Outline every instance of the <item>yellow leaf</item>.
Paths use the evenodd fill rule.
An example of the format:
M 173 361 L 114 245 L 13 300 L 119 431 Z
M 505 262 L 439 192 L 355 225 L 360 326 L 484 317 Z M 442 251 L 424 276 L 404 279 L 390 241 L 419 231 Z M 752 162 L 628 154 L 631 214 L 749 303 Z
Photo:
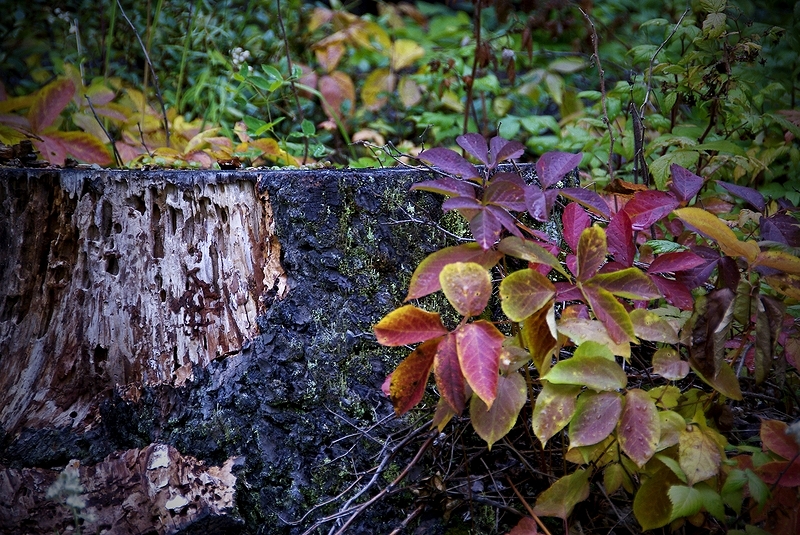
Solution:
M 410 66 L 417 60 L 424 56 L 425 50 L 419 44 L 412 40 L 406 39 L 398 39 L 393 44 L 391 48 L 391 62 L 393 70 L 398 71 Z
M 401 101 L 406 109 L 416 105 L 422 100 L 422 95 L 418 85 L 412 78 L 405 76 L 400 79 L 398 86 L 398 93 Z
M 382 107 L 385 103 L 387 99 L 386 94 L 393 90 L 395 77 L 387 68 L 374 70 L 367 78 L 361 91 L 361 95 L 364 105 L 371 110 L 376 110 Z
M 299 165 L 298 161 L 279 146 L 276 140 L 269 138 L 264 138 L 251 141 L 248 146 L 256 148 L 262 151 L 262 157 L 268 160 L 276 163 L 280 165 L 290 165 L 297 166 Z
M 777 269 L 789 274 L 800 275 L 800 258 L 782 251 L 774 250 L 759 252 L 753 265 L 759 265 Z
M 0 124 L 0 142 L 1 142 L 7 145 L 14 145 L 28 138 L 28 137 L 17 130 L 3 124 Z
M 451 90 L 447 90 L 442 94 L 441 100 L 442 104 L 447 108 L 458 113 L 463 112 L 464 108 L 464 104 L 462 103 L 460 98 Z
M 675 214 L 682 220 L 695 228 L 704 235 L 717 242 L 723 253 L 732 257 L 743 257 L 750 263 L 754 262 L 760 251 L 758 244 L 751 240 L 744 242 L 740 241 L 729 227 L 718 217 L 705 210 L 693 207 L 689 207 L 674 210 Z
M 691 486 L 698 482 L 709 479 L 719 472 L 721 460 L 720 451 L 715 441 L 704 433 L 699 425 L 690 425 L 680 432 L 679 445 L 679 463 L 687 478 L 687 483 Z

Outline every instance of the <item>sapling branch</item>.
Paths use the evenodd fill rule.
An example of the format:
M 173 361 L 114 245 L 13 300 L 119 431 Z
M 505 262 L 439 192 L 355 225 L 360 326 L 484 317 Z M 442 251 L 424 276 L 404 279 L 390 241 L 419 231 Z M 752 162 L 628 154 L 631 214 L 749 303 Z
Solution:
M 614 180 L 614 172 L 612 162 L 615 139 L 608 113 L 607 104 L 607 94 L 605 84 L 604 72 L 599 55 L 598 46 L 598 38 L 594 23 L 585 11 L 579 7 L 579 9 L 590 26 L 593 48 L 593 57 L 596 63 L 598 71 L 601 94 L 601 102 L 603 110 L 603 120 L 609 134 L 610 142 L 608 159 L 606 165 L 609 175 L 609 180 Z

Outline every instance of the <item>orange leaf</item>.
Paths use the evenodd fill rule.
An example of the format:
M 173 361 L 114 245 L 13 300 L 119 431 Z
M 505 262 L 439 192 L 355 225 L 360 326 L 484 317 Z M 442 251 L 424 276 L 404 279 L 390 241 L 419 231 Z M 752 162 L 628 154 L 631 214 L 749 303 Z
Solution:
M 439 314 L 425 311 L 412 305 L 406 305 L 389 313 L 374 326 L 374 330 L 378 343 L 387 346 L 399 346 L 424 341 L 444 335 L 448 333 L 447 329 L 443 326 Z
M 433 363 L 439 341 L 439 339 L 425 341 L 419 346 L 401 362 L 391 375 L 390 390 L 390 398 L 398 416 L 403 414 L 415 406 L 422 398 Z

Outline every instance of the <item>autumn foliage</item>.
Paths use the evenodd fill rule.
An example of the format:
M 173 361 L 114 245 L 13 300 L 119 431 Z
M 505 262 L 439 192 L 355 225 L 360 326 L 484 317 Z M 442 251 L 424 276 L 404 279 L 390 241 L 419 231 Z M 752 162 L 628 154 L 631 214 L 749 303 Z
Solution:
M 757 524 L 769 510 L 797 502 L 800 468 L 796 428 L 788 436 L 786 423 L 766 419 L 761 426 L 763 453 L 729 440 L 714 417 L 743 396 L 743 388 L 755 388 L 773 375 L 778 382 L 800 362 L 798 323 L 786 308 L 800 295 L 800 261 L 794 252 L 800 241 L 795 208 L 766 200 L 756 190 L 700 177 L 674 163 L 664 192 L 620 181 L 602 191 L 557 186 L 582 161 L 582 154 L 546 153 L 536 163 L 537 178 L 529 181 L 497 164 L 521 156 L 524 147 L 515 142 L 468 133 L 456 141 L 477 166 L 451 149 L 434 148 L 419 154 L 441 177 L 413 185 L 413 189 L 444 194 L 443 210 L 456 210 L 468 221 L 474 242 L 444 248 L 428 256 L 413 273 L 405 305 L 386 315 L 373 329 L 379 343 L 388 346 L 419 344 L 389 377 L 385 388 L 398 414 L 404 414 L 425 399 L 431 373 L 439 396 L 433 423 L 441 429 L 466 410 L 477 434 L 491 447 L 517 425 L 529 425 L 542 446 L 561 433 L 569 446 L 565 456 L 574 467 L 537 498 L 534 514 L 568 519 L 576 505 L 589 497 L 593 484 L 602 484 L 606 493 L 632 493 L 634 514 L 643 530 L 684 523 L 734 527 L 744 519 Z M 439 315 L 415 304 L 420 298 L 440 291 L 461 320 L 454 326 L 446 326 Z M 520 412 L 530 399 L 530 421 L 518 422 Z M 779 529 L 798 525 L 796 514 L 789 514 Z M 730 212 L 736 201 L 747 206 L 735 218 Z M 555 221 L 561 232 L 542 231 Z M 490 304 L 499 300 L 501 315 Z

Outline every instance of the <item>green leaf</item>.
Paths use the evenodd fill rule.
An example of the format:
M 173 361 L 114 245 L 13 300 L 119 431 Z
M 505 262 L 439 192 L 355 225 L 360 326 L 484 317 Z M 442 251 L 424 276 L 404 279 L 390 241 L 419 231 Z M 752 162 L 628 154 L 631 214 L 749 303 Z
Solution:
M 439 274 L 440 284 L 445 296 L 456 311 L 463 316 L 468 317 L 480 315 L 487 305 L 492 292 L 491 279 L 486 269 L 474 262 L 456 262 L 444 266 Z
M 645 390 L 637 389 L 631 389 L 626 393 L 624 406 L 617 430 L 620 446 L 625 453 L 641 468 L 655 453 L 660 437 L 660 422 L 655 404 Z
M 581 318 L 568 318 L 562 319 L 558 322 L 558 331 L 563 334 L 569 337 L 575 344 L 580 345 L 587 341 L 593 341 L 606 345 L 616 355 L 621 356 L 627 359 L 630 357 L 630 345 L 628 341 L 621 344 L 613 342 L 604 326 L 600 321 Z
M 660 437 L 657 451 L 662 451 L 679 443 L 681 432 L 686 428 L 686 422 L 683 416 L 673 411 L 665 410 L 659 412 L 660 432 Z
M 706 483 L 699 483 L 694 487 L 700 494 L 704 509 L 717 519 L 721 521 L 725 521 L 725 513 L 723 501 L 719 493 L 717 492 Z
M 589 497 L 589 478 L 591 474 L 590 470 L 581 469 L 559 479 L 549 488 L 539 495 L 534 510 L 535 514 L 541 516 L 553 516 L 566 520 L 572 512 L 576 504 Z
M 557 258 L 544 248 L 530 240 L 525 240 L 516 236 L 510 236 L 503 239 L 498 246 L 499 251 L 508 255 L 534 263 L 543 264 L 549 266 L 568 278 L 569 276 L 560 263 Z
M 733 469 L 728 473 L 724 483 L 720 492 L 721 497 L 724 504 L 730 507 L 735 511 L 737 515 L 741 514 L 744 493 L 743 488 L 748 481 L 748 477 L 744 471 L 740 469 Z
M 675 150 L 664 155 L 658 158 L 651 163 L 649 168 L 654 180 L 657 189 L 661 191 L 666 190 L 666 185 L 670 178 L 670 165 L 675 164 L 688 169 L 696 164 L 699 159 L 700 153 L 694 150 Z
M 496 395 L 497 388 L 500 358 L 504 336 L 493 324 L 484 320 L 474 322 L 463 325 L 455 331 L 458 356 L 463 375 L 474 392 L 483 400 L 487 407 L 491 407 Z
M 641 339 L 645 340 L 670 344 L 678 344 L 679 340 L 676 332 L 672 325 L 662 317 L 654 312 L 646 309 L 634 309 L 629 314 L 635 335 Z M 688 363 L 684 362 L 687 374 L 688 372 Z
M 545 377 L 549 382 L 557 384 L 569 384 L 585 386 L 598 391 L 610 391 L 625 388 L 627 381 L 627 376 L 618 364 L 599 356 L 579 356 L 560 361 L 549 371 Z
M 470 407 L 470 416 L 473 427 L 479 436 L 487 442 L 488 450 L 498 440 L 507 434 L 513 427 L 517 420 L 519 413 L 527 399 L 527 386 L 524 378 L 517 372 L 513 372 L 507 376 L 500 376 L 497 385 L 497 396 L 489 409 L 480 397 L 473 395 Z
M 436 338 L 449 332 L 442 323 L 439 314 L 425 311 L 412 305 L 406 305 L 391 312 L 382 319 L 373 328 L 378 343 L 387 346 L 401 346 Z
M 690 425 L 680 432 L 679 445 L 679 463 L 687 477 L 687 484 L 692 485 L 698 482 L 703 481 L 715 476 L 719 472 L 721 460 L 719 448 L 714 440 L 704 432 L 699 425 Z
M 500 284 L 501 305 L 504 312 L 512 321 L 522 321 L 548 304 L 555 295 L 555 287 L 546 277 L 537 271 L 530 269 L 524 269 L 509 274 Z
M 659 298 L 661 295 L 658 289 L 652 281 L 644 272 L 635 267 L 631 267 L 608 273 L 604 273 L 598 274 L 591 278 L 591 284 L 599 286 L 616 296 L 634 300 L 647 300 Z
M 611 340 L 618 344 L 636 341 L 633 325 L 626 308 L 608 291 L 591 283 L 581 285 L 582 294 L 597 318 L 605 327 Z
M 601 356 L 611 361 L 615 361 L 614 354 L 608 346 L 595 341 L 585 341 L 578 346 L 573 353 L 573 357 L 592 356 Z
M 718 140 L 716 141 L 706 142 L 692 147 L 696 150 L 715 151 L 728 153 L 744 157 L 748 155 L 743 148 L 728 140 Z
M 614 462 L 608 464 L 603 471 L 603 484 L 607 494 L 611 495 L 619 489 L 623 484 L 623 482 L 627 475 L 623 466 L 619 463 Z
M 750 494 L 756 501 L 759 505 L 763 505 L 770 497 L 770 490 L 764 481 L 750 469 L 746 469 L 745 474 L 747 478 Z
M 662 467 L 642 483 L 635 496 L 633 504 L 634 515 L 644 531 L 663 527 L 669 523 L 672 515 L 672 506 L 668 494 L 669 489 L 674 485 L 679 483 L 678 478 L 666 467 Z
M 722 35 L 726 27 L 727 16 L 723 13 L 709 13 L 703 23 L 702 27 L 704 36 L 710 39 L 716 39 Z
M 432 253 L 421 262 L 412 275 L 405 301 L 416 299 L 435 292 L 441 289 L 440 278 L 441 271 L 446 265 L 457 262 L 475 262 L 487 270 L 492 268 L 503 255 L 496 250 L 483 250 L 477 243 L 468 243 L 463 245 L 447 247 Z
M 686 475 L 680 467 L 679 463 L 674 459 L 662 454 L 660 454 L 655 457 L 660 461 L 666 466 L 684 483 L 686 483 Z
M 576 399 L 581 389 L 581 386 L 553 384 L 546 380 L 542 380 L 543 387 L 537 398 L 532 414 L 532 429 L 544 448 L 549 439 L 561 430 L 569 423 L 576 411 Z
M 668 492 L 669 499 L 672 504 L 672 512 L 670 521 L 680 518 L 689 517 L 698 513 L 702 508 L 702 499 L 699 491 L 693 488 L 681 485 L 675 485 L 670 488 Z
M 422 399 L 436 352 L 439 340 L 430 340 L 421 344 L 401 362 L 391 375 L 389 395 L 398 417 L 412 408 Z
M 569 426 L 570 448 L 592 445 L 601 442 L 613 432 L 622 411 L 622 396 L 616 392 L 597 392 L 586 391 L 579 396 L 576 410 Z

